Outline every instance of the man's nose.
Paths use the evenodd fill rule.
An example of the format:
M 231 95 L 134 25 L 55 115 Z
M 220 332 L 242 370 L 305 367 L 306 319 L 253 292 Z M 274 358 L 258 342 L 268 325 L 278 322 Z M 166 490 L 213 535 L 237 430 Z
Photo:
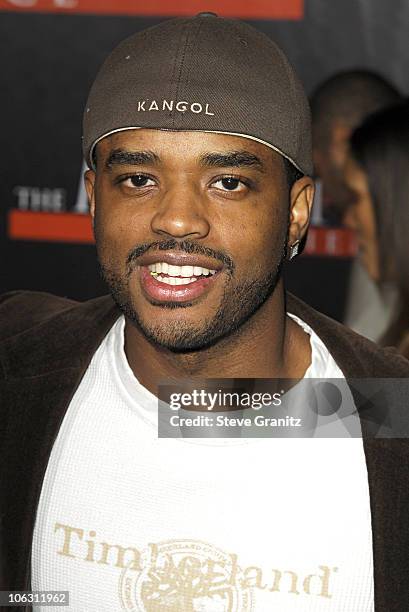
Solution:
M 210 232 L 210 224 L 206 212 L 204 197 L 199 190 L 187 185 L 181 187 L 180 182 L 179 185 L 169 188 L 163 196 L 153 217 L 151 223 L 152 232 L 159 234 L 179 238 L 193 237 L 198 238 L 204 237 Z

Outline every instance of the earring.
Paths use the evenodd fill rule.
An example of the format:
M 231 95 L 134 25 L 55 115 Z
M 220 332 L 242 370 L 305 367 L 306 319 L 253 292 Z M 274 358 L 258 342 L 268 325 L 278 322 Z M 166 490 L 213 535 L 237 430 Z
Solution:
M 297 256 L 299 248 L 300 240 L 296 240 L 290 247 L 290 251 L 289 260 L 291 260 Z

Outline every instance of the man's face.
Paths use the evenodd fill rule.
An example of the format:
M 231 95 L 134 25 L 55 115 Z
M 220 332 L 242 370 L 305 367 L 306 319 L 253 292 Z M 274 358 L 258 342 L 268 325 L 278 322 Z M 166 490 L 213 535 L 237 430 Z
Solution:
M 272 293 L 278 280 L 286 246 L 289 224 L 289 191 L 282 157 L 266 146 L 240 137 L 198 132 L 179 132 L 143 129 L 121 132 L 105 138 L 97 146 L 97 175 L 90 171 L 86 174 L 86 183 L 94 221 L 94 229 L 100 266 L 114 298 L 125 314 L 151 341 L 174 351 L 199 349 L 234 331 L 253 315 Z

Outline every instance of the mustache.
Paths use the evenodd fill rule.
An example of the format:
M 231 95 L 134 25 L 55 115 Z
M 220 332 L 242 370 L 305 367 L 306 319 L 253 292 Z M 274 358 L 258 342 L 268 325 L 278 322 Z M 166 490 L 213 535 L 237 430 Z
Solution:
M 150 250 L 157 250 L 185 252 L 189 254 L 202 255 L 215 259 L 221 262 L 226 266 L 229 273 L 233 274 L 235 267 L 233 260 L 226 253 L 204 246 L 192 241 L 178 241 L 175 239 L 169 239 L 167 240 L 141 244 L 134 247 L 128 254 L 126 261 L 127 275 L 129 276 L 137 264 L 137 259 Z

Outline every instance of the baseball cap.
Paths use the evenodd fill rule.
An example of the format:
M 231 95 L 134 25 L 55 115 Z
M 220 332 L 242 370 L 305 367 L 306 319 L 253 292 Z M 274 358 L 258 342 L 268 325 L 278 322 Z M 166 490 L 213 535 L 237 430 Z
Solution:
M 89 166 L 93 168 L 93 152 L 97 143 L 106 136 L 124 130 L 142 128 L 212 132 L 240 136 L 263 143 L 287 158 L 304 174 L 312 175 L 311 133 L 309 104 L 303 88 L 294 70 L 280 48 L 268 37 L 244 22 L 219 17 L 212 13 L 201 13 L 194 17 L 168 20 L 130 36 L 118 45 L 103 63 L 92 86 L 85 109 L 83 124 L 83 146 L 84 156 Z

